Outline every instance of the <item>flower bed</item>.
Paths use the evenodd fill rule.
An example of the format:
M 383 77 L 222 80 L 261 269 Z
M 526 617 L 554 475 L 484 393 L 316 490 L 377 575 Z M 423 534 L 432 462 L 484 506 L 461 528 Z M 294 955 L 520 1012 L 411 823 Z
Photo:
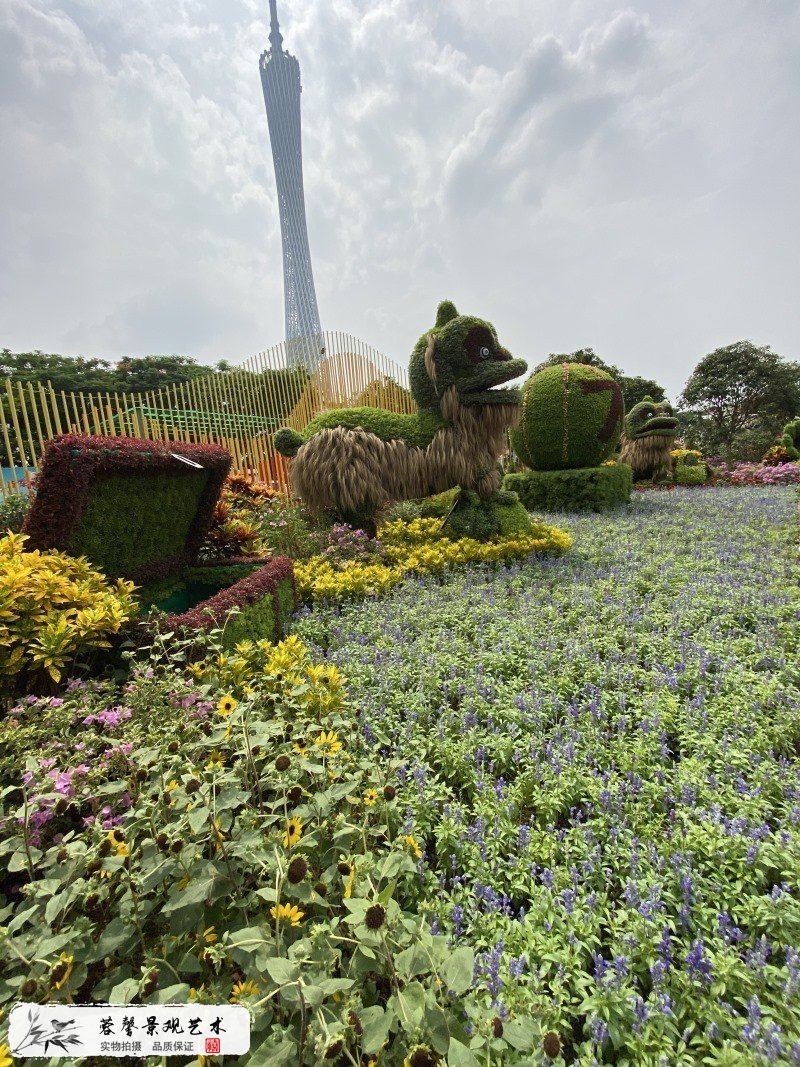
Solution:
M 454 568 L 425 523 L 395 524 L 380 552 L 347 536 L 327 561 L 390 568 L 416 560 L 384 598 L 303 608 L 293 637 L 278 646 L 248 640 L 224 651 L 218 633 L 183 642 L 158 638 L 127 683 L 72 683 L 60 697 L 21 700 L 0 730 L 0 873 L 0 1009 L 16 1000 L 241 1003 L 252 1009 L 254 1064 L 521 1065 L 557 1063 L 715 1063 L 800 1062 L 800 675 L 797 670 L 798 593 L 793 490 L 767 488 L 698 495 L 680 488 L 670 495 L 640 494 L 622 515 L 569 519 L 576 546 L 569 556 Z
M 244 643 L 232 654 L 210 644 L 202 661 L 184 668 L 179 653 L 161 654 L 158 646 L 121 692 L 111 684 L 73 684 L 62 698 L 24 700 L 0 729 L 0 776 L 12 785 L 0 799 L 1 1007 L 20 999 L 42 1002 L 242 1003 L 251 1010 L 253 1063 L 292 1067 L 349 1057 L 357 1064 L 391 1046 L 380 1062 L 393 1065 L 435 1051 L 468 1056 L 468 1025 L 479 1025 L 488 1050 L 496 1014 L 472 994 L 473 952 L 465 947 L 455 953 L 417 912 L 420 844 L 404 824 L 396 799 L 396 763 L 376 764 L 344 699 L 342 678 L 332 665 L 314 663 L 296 637 L 277 645 Z M 533 1022 L 520 1022 L 497 1047 L 531 1049 L 540 1032 Z
M 753 463 L 739 463 L 731 467 L 721 464 L 712 466 L 712 473 L 717 482 L 733 485 L 750 485 L 771 486 L 794 485 L 800 484 L 800 463 L 791 462 L 772 465 L 764 465 Z
M 416 519 L 408 523 L 400 521 L 388 523 L 381 528 L 379 543 L 382 552 L 360 559 L 332 559 L 325 553 L 295 564 L 295 577 L 301 598 L 314 601 L 339 600 L 352 596 L 363 596 L 385 593 L 411 575 L 441 573 L 450 568 L 471 563 L 500 563 L 522 558 L 534 553 L 558 555 L 570 548 L 571 538 L 561 530 L 534 522 L 531 534 L 520 534 L 481 543 L 469 538 L 451 540 L 441 532 L 441 519 Z
M 376 763 L 402 760 L 400 802 L 405 827 L 424 847 L 419 906 L 436 914 L 433 927 L 476 952 L 475 990 L 502 1020 L 533 1019 L 572 1063 L 800 1063 L 800 755 L 800 676 L 797 669 L 798 572 L 794 547 L 796 495 L 785 489 L 750 489 L 698 494 L 679 488 L 670 494 L 640 494 L 622 516 L 571 518 L 575 549 L 563 559 L 413 579 L 380 600 L 304 611 L 295 629 L 327 661 L 341 666 Z M 532 1060 L 497 1050 L 481 1063 L 546 1062 L 543 1043 Z

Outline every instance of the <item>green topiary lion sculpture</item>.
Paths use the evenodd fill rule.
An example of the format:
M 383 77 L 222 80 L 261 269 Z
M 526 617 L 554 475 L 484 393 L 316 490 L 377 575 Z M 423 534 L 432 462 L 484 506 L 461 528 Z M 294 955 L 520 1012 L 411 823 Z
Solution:
M 420 498 L 456 487 L 476 491 L 486 501 L 497 493 L 501 476 L 497 463 L 505 445 L 505 431 L 517 417 L 520 395 L 516 388 L 494 388 L 520 376 L 528 366 L 501 346 L 491 323 L 473 316 L 460 315 L 450 300 L 439 304 L 435 326 L 418 340 L 408 367 L 411 389 L 420 411 L 407 415 L 366 407 L 328 411 L 314 418 L 301 433 L 286 428 L 275 435 L 275 449 L 292 460 L 289 472 L 294 490 L 314 512 L 331 511 L 350 523 L 369 521 L 382 501 Z
M 673 441 L 677 433 L 677 420 L 674 416 L 672 406 L 667 402 L 657 402 L 646 396 L 640 403 L 636 404 L 626 416 L 621 441 L 621 462 L 629 464 L 633 471 L 634 480 L 661 482 L 670 480 L 672 475 L 671 451 Z

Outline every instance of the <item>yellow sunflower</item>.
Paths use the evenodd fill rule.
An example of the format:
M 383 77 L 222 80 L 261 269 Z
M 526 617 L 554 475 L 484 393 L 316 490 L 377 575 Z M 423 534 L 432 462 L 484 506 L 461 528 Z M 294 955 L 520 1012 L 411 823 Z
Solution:
M 55 989 L 58 990 L 64 985 L 69 978 L 72 972 L 74 964 L 74 956 L 65 954 L 63 951 L 51 970 L 51 977 Z
M 280 904 L 269 909 L 271 916 L 278 922 L 284 920 L 294 927 L 299 926 L 302 919 L 305 913 L 299 909 L 296 905 Z
M 205 767 L 206 770 L 215 771 L 221 770 L 224 766 L 225 761 L 221 753 L 218 752 L 214 752 Z
M 0 1045 L 0 1067 L 11 1067 L 13 1060 L 10 1054 L 10 1047 L 7 1043 Z
M 412 834 L 407 834 L 402 839 L 405 843 L 415 858 L 418 859 L 422 858 L 423 853 L 421 847 Z
M 314 745 L 320 749 L 322 756 L 335 757 L 342 748 L 342 744 L 339 740 L 337 735 L 333 730 L 327 733 L 323 731 L 314 739 Z
M 257 995 L 260 991 L 260 986 L 255 981 L 247 980 L 242 982 L 238 982 L 233 985 L 230 997 L 230 1002 L 235 1004 L 240 1002 L 244 998 Z
M 107 834 L 107 838 L 113 846 L 118 857 L 123 858 L 129 855 L 129 850 L 127 845 L 122 837 L 121 832 L 117 830 L 112 830 Z
M 221 716 L 226 717 L 231 714 L 238 704 L 234 697 L 230 695 L 226 695 L 219 700 L 217 707 L 217 711 Z
M 286 821 L 286 828 L 283 835 L 283 844 L 285 848 L 291 848 L 299 841 L 302 835 L 302 822 L 299 817 L 294 816 Z
M 374 806 L 378 798 L 378 791 L 375 789 L 368 789 L 364 795 L 363 801 L 366 806 Z

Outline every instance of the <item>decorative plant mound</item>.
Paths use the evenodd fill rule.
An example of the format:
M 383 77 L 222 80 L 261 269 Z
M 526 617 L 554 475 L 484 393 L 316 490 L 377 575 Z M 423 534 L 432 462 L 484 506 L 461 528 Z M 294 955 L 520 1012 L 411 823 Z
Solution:
M 209 645 L 202 688 L 189 683 L 179 665 L 153 656 L 125 687 L 73 688 L 59 702 L 26 702 L 13 710 L 13 728 L 0 726 L 0 761 L 10 746 L 16 757 L 3 765 L 3 780 L 15 783 L 0 801 L 5 830 L 0 846 L 0 907 L 25 896 L 14 917 L 13 953 L 5 953 L 0 1002 L 5 1008 L 22 996 L 36 1002 L 241 1003 L 251 1009 L 254 1063 L 317 1066 L 346 1054 L 357 1065 L 390 1045 L 385 1062 L 400 1064 L 426 1045 L 440 1056 L 468 1056 L 468 1021 L 481 1030 L 488 1051 L 494 1011 L 472 993 L 475 956 L 469 947 L 453 948 L 417 911 L 422 848 L 397 806 L 397 760 L 375 760 L 345 703 L 344 680 L 335 667 L 313 662 L 303 644 L 292 637 L 275 648 L 248 643 L 233 657 Z M 532 1050 L 539 1028 L 528 1021 L 510 1027 L 500 1047 Z M 64 738 L 80 730 L 81 749 L 56 743 L 45 715 Z
M 491 501 L 484 500 L 474 491 L 462 490 L 445 517 L 442 530 L 451 539 L 469 538 L 481 542 L 533 534 L 532 520 L 515 492 L 497 492 Z
M 694 449 L 678 448 L 670 452 L 676 483 L 680 485 L 704 485 L 709 478 L 709 470 L 703 460 L 702 453 Z
M 794 462 L 800 461 L 800 418 L 791 421 L 784 426 L 783 430 L 783 434 L 780 442 L 786 450 L 787 457 L 789 461 Z
M 514 359 L 500 344 L 493 325 L 473 316 L 460 315 L 450 300 L 439 304 L 435 326 L 421 337 L 412 353 L 409 372 L 412 393 L 420 411 L 410 416 L 369 408 L 334 410 L 318 416 L 300 433 L 284 428 L 275 437 L 276 449 L 292 459 L 290 474 L 295 493 L 315 512 L 329 511 L 353 525 L 369 525 L 382 501 L 424 497 L 456 486 L 477 491 L 482 498 L 489 498 L 499 487 L 498 459 L 504 449 L 506 429 L 516 417 L 520 394 L 514 388 L 495 388 L 523 374 L 526 362 Z
M 530 471 L 506 474 L 503 483 L 503 487 L 516 493 L 524 506 L 530 511 L 601 511 L 608 510 L 630 501 L 633 478 L 631 468 L 625 463 L 609 463 L 596 467 L 573 470 L 551 471 Z
M 551 471 L 595 467 L 612 455 L 619 439 L 624 411 L 624 402 L 620 386 L 610 375 L 592 366 L 578 363 L 564 363 L 558 366 L 548 367 L 531 376 L 523 387 L 519 424 L 511 432 L 511 445 L 525 465 L 533 470 Z
M 245 638 L 279 638 L 296 603 L 291 560 L 280 557 L 265 562 L 241 553 L 260 545 L 257 528 L 237 518 L 231 510 L 231 500 L 252 508 L 269 497 L 239 478 L 232 481 L 225 502 L 219 499 L 231 462 L 230 454 L 213 445 L 192 446 L 124 438 L 63 436 L 47 444 L 36 499 L 24 523 L 32 542 L 43 547 L 62 547 L 73 554 L 84 554 L 107 573 L 124 576 L 144 584 L 139 597 L 148 608 L 167 607 L 166 628 L 199 631 L 224 626 L 226 644 Z M 224 558 L 224 567 L 197 568 L 198 556 L 214 544 Z M 150 616 L 148 625 L 159 626 L 157 616 Z
M 677 433 L 677 423 L 671 405 L 667 402 L 656 402 L 648 397 L 631 409 L 625 419 L 620 460 L 632 467 L 634 480 L 660 482 L 669 481 L 672 475 L 671 454 L 672 443 Z
M 366 596 L 384 593 L 412 574 L 440 573 L 452 567 L 470 563 L 501 563 L 523 558 L 533 553 L 559 555 L 568 550 L 572 542 L 571 537 L 563 531 L 529 520 L 529 531 L 485 542 L 469 538 L 451 539 L 440 518 L 416 519 L 409 523 L 398 521 L 382 526 L 379 538 L 384 548 L 384 557 L 374 562 L 347 561 L 338 565 L 322 555 L 295 564 L 295 578 L 301 598 L 308 600 L 339 600 L 353 596 Z
M 76 559 L 60 552 L 25 551 L 26 535 L 8 534 L 0 540 L 0 674 L 3 679 L 2 688 L 39 690 L 45 678 L 57 683 L 66 670 L 92 649 L 109 648 L 111 636 L 119 633 L 123 625 L 136 616 L 138 610 L 132 583 L 121 580 L 109 582 L 84 559 Z

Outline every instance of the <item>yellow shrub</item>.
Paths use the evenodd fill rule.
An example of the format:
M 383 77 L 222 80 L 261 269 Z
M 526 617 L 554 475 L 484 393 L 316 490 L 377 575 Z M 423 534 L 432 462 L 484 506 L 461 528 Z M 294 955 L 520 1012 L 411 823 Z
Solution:
M 440 519 L 416 519 L 409 523 L 398 521 L 385 525 L 381 531 L 381 539 L 386 548 L 385 561 L 367 564 L 351 561 L 337 566 L 319 555 L 295 564 L 295 577 L 300 595 L 306 600 L 339 600 L 348 597 L 383 593 L 410 574 L 439 573 L 454 566 L 477 562 L 501 562 L 524 557 L 533 552 L 559 554 L 567 550 L 573 543 L 570 535 L 558 529 L 534 522 L 531 534 L 519 534 L 489 542 L 480 542 L 467 538 L 454 541 L 442 536 Z
M 418 518 L 408 523 L 399 520 L 385 524 L 380 531 L 380 540 L 386 546 L 400 547 L 406 545 L 425 543 L 444 538 L 441 531 L 443 520 L 439 518 Z
M 680 448 L 671 450 L 670 454 L 673 461 L 676 465 L 690 455 L 695 456 L 698 462 L 702 461 L 703 457 L 701 452 L 696 450 L 683 448 Z
M 120 579 L 111 584 L 83 558 L 74 558 L 59 552 L 24 551 L 25 535 L 9 534 L 0 540 L 0 675 L 11 676 L 26 672 L 45 672 L 54 681 L 60 681 L 63 670 L 88 648 L 109 647 L 108 635 L 119 632 L 122 625 L 136 615 L 138 609 L 133 596 L 134 584 Z

